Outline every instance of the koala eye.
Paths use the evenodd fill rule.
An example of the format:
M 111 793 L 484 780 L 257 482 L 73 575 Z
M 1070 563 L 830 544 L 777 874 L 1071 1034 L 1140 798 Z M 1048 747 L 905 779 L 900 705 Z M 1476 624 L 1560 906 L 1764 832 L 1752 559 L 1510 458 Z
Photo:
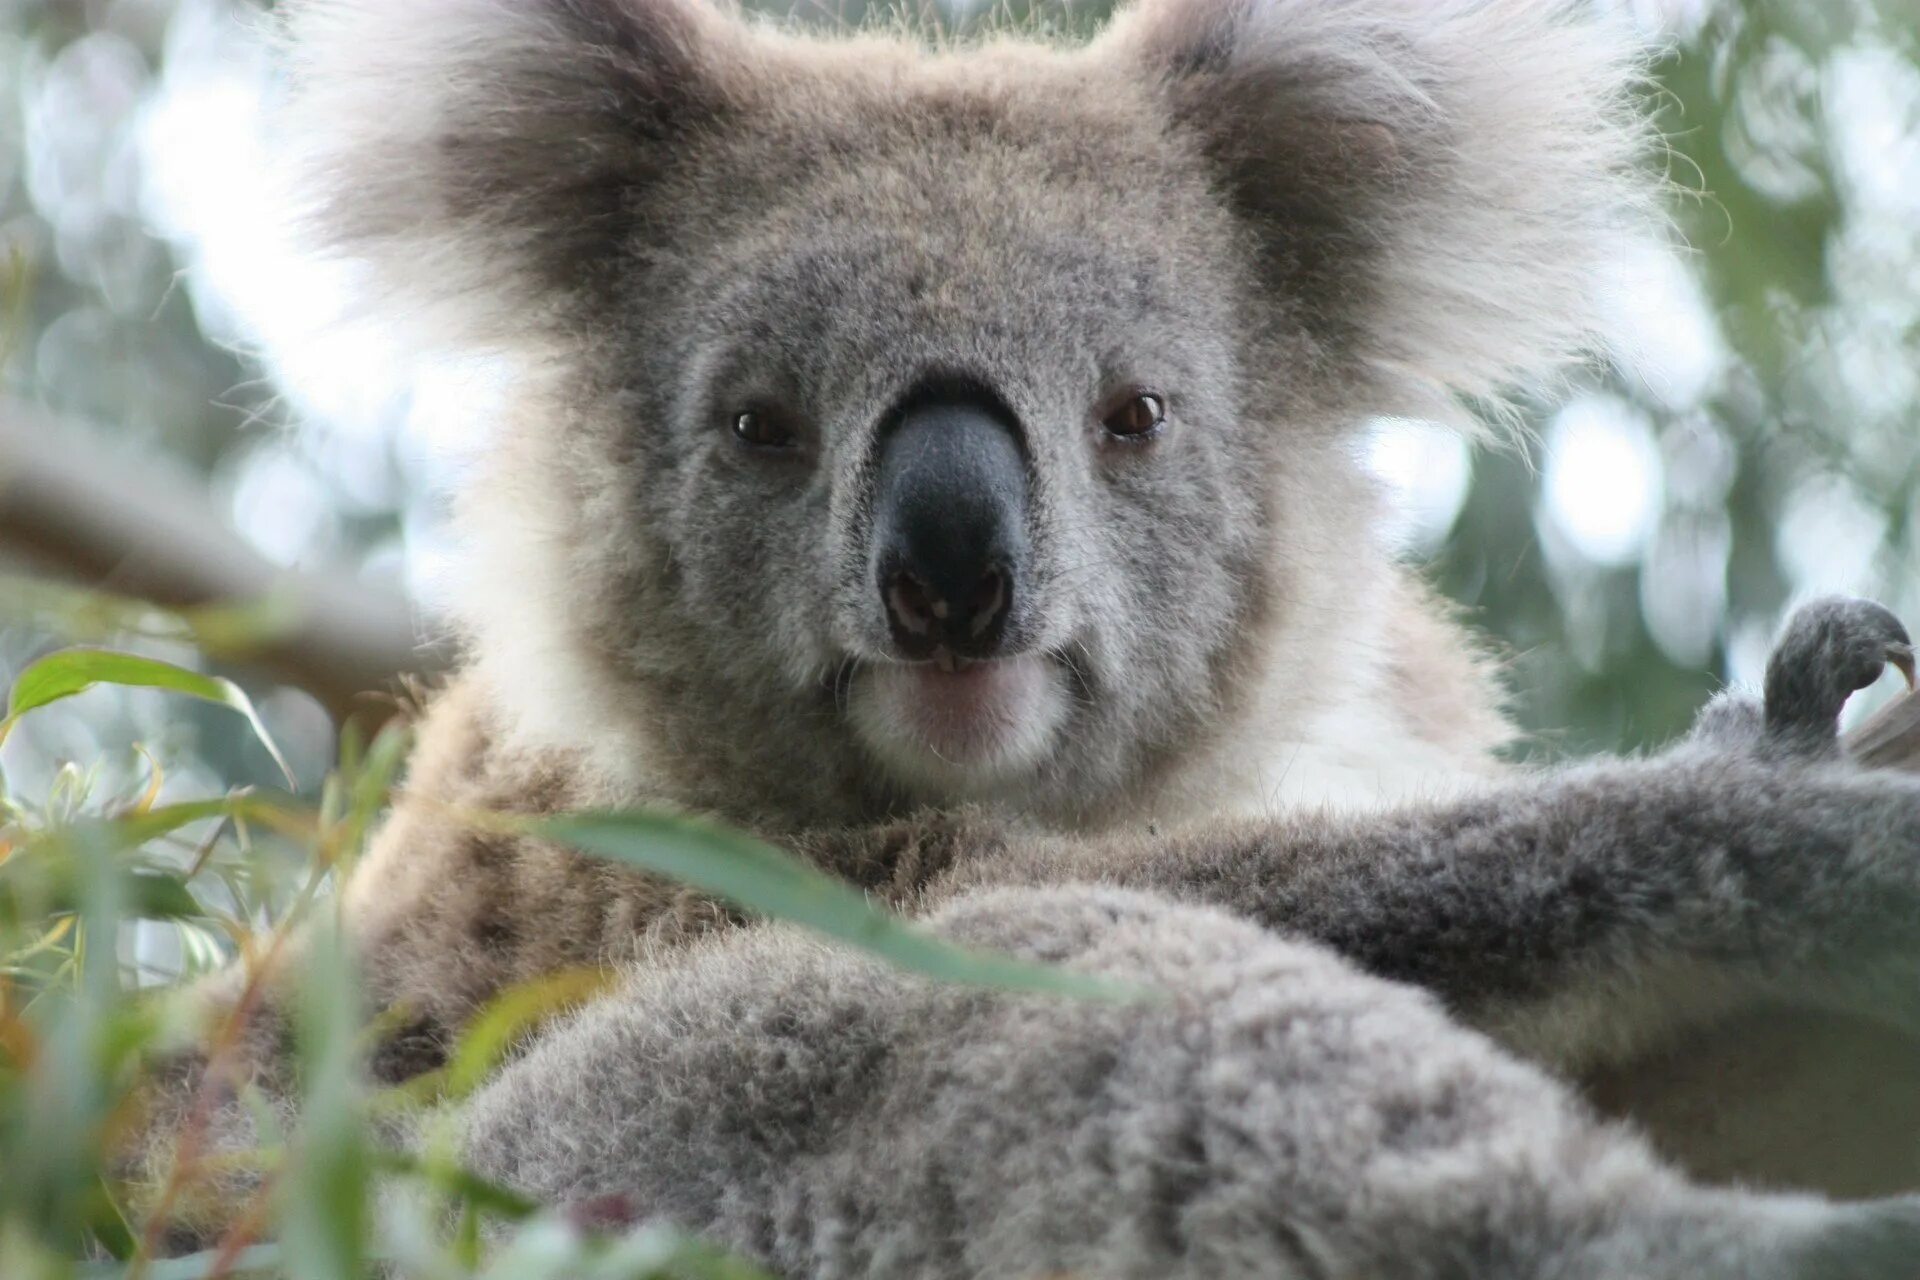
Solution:
M 1112 436 L 1126 440 L 1143 440 L 1156 434 L 1166 421 L 1166 407 L 1163 397 L 1150 392 L 1138 392 L 1131 395 L 1108 413 L 1103 421 L 1104 428 Z
M 734 416 L 732 427 L 735 438 L 749 447 L 761 449 L 789 449 L 797 443 L 797 433 L 787 417 L 771 409 L 755 408 L 741 411 Z

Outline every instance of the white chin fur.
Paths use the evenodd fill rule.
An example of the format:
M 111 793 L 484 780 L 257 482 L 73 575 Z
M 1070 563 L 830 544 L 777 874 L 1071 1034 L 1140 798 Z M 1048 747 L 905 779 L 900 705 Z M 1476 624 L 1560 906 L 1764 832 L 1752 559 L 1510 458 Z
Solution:
M 1031 654 L 972 666 L 952 675 L 928 665 L 883 664 L 866 667 L 853 679 L 849 700 L 850 720 L 858 737 L 888 771 L 911 787 L 962 797 L 985 795 L 1030 773 L 1052 748 L 1071 705 L 1062 670 L 1047 657 Z

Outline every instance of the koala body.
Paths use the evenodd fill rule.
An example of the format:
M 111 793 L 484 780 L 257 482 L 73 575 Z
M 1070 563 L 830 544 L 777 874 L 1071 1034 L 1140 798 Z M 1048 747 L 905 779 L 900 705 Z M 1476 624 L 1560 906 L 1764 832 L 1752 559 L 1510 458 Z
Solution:
M 1815 679 L 1777 700 L 1805 743 L 1734 707 L 1674 757 L 1561 776 L 1504 775 L 1492 752 L 1509 735 L 1484 660 L 1387 547 L 1355 442 L 1371 415 L 1442 415 L 1546 378 L 1592 340 L 1593 288 L 1644 216 L 1626 37 L 1582 5 L 1515 0 L 1144 0 L 1083 48 L 1007 39 L 929 50 L 897 36 L 807 37 L 683 0 L 302 0 L 290 8 L 294 135 L 324 241 L 366 264 L 370 300 L 425 344 L 494 351 L 514 368 L 487 460 L 460 495 L 462 671 L 429 708 L 405 794 L 343 892 L 371 1006 L 410 1012 L 372 1064 L 390 1078 L 431 1066 L 476 1007 L 507 985 L 571 964 L 639 964 L 640 992 L 588 1015 L 516 1064 L 469 1116 L 469 1151 L 488 1172 L 552 1196 L 633 1196 L 635 1214 L 712 1230 L 796 1273 L 991 1275 L 1050 1267 L 1312 1276 L 1426 1261 L 1432 1275 L 1816 1275 L 1835 1252 L 1877 1277 L 1916 1239 L 1912 1212 L 1702 1192 L 1481 1034 L 1566 1071 L 1600 1070 L 1772 998 L 1913 1028 L 1875 1003 L 1911 955 L 1890 905 L 1912 902 L 1920 791 L 1824 753 L 1838 705 Z M 471 806 L 533 811 L 666 804 L 735 821 L 959 936 L 1171 985 L 1183 1013 L 1084 1011 L 1043 1020 L 1061 1038 L 1015 1053 L 1029 1005 L 921 987 L 729 913 L 695 893 L 454 819 Z M 843 996 L 823 1026 L 870 1002 L 869 1042 L 975 1064 L 909 1124 L 915 1077 L 777 1029 L 815 983 Z M 667 1043 L 702 1077 L 847 1098 L 847 1114 L 780 1130 L 716 1086 L 676 1109 L 624 1045 Z M 1066 1157 L 1119 1180 L 1063 1237 L 1012 1212 L 986 1183 L 1001 1157 L 1038 1177 Z M 985 1145 L 921 1173 L 912 1205 L 849 1166 L 881 1115 L 929 1152 L 978 1131 Z M 1023 1135 L 986 1126 L 1049 1061 L 1111 1064 L 1094 1095 L 1050 1091 L 1046 1125 Z M 886 1225 L 897 1211 L 983 1243 L 978 1258 Z M 1128 1263 L 1136 1213 L 1196 1209 Z M 632 1109 L 617 1151 L 581 1145 L 605 1105 Z M 1129 1179 L 1245 1180 L 1220 1202 Z M 1379 1221 L 1273 1209 L 1300 1196 L 1331 1213 L 1377 1195 Z M 1182 1114 L 1170 1079 L 1210 1080 Z M 1803 666 L 1836 669 L 1833 651 L 1798 647 Z M 1895 640 L 1846 615 L 1881 657 Z M 1286 1154 L 1313 1134 L 1330 1164 Z M 1628 1085 L 1622 1110 L 1659 1110 Z
M 660 888 L 554 852 L 453 830 L 434 805 L 666 804 L 718 815 L 769 835 L 887 822 L 919 810 L 971 805 L 1043 832 L 1187 826 L 1320 804 L 1369 807 L 1485 781 L 1509 732 L 1485 663 L 1380 536 L 1380 496 L 1355 455 L 1369 417 L 1397 412 L 1459 417 L 1458 403 L 1536 382 L 1589 343 L 1594 285 L 1640 219 L 1623 33 L 1561 4 L 1152 3 L 1078 49 L 1007 38 L 932 52 L 894 36 L 809 37 L 686 1 L 381 4 L 314 0 L 291 8 L 294 89 L 286 119 L 326 243 L 366 263 L 372 301 L 424 343 L 493 350 L 516 369 L 486 462 L 460 495 L 457 612 L 470 659 L 428 716 L 412 791 L 349 892 L 387 988 L 451 1026 L 501 982 L 570 962 L 625 958 L 662 908 Z M 1018 493 L 981 517 L 1019 534 L 1004 618 L 948 665 L 915 649 L 889 578 L 900 554 L 981 543 L 963 513 L 986 490 L 930 463 L 936 489 L 908 502 L 904 442 L 940 413 L 958 413 L 1019 457 Z

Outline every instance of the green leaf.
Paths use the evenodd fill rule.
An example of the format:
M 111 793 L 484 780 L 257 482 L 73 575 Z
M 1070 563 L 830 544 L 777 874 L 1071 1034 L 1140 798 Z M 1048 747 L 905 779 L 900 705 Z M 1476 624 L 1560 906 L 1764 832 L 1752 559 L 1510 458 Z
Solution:
M 110 1256 L 122 1262 L 132 1259 L 137 1247 L 133 1232 L 105 1179 L 96 1177 L 86 1208 L 89 1218 L 88 1226 L 93 1237 Z
M 601 811 L 542 818 L 488 818 L 521 832 L 651 872 L 719 896 L 751 911 L 798 924 L 880 956 L 898 967 L 942 980 L 1005 989 L 1113 999 L 1137 998 L 1145 992 L 1101 979 L 955 946 L 873 905 L 849 885 L 776 848 L 711 822 L 661 813 Z
M 283 1242 L 288 1248 L 289 1280 L 363 1280 L 372 1226 L 373 1160 L 355 1045 L 360 1009 L 352 952 L 337 928 L 316 928 L 309 933 L 294 1022 L 301 1070 L 300 1125 L 280 1189 Z
M 608 971 L 596 969 L 569 969 L 510 988 L 488 1002 L 470 1022 L 461 1037 L 452 1061 L 444 1069 L 442 1085 L 446 1098 L 460 1099 L 476 1090 L 507 1055 L 511 1048 L 540 1023 L 579 1005 L 606 989 L 613 977 Z
M 154 688 L 180 693 L 229 708 L 243 715 L 291 787 L 294 783 L 291 771 L 246 694 L 235 683 L 155 659 L 102 649 L 74 648 L 55 652 L 25 668 L 13 683 L 6 719 L 0 721 L 0 741 L 22 714 L 83 692 L 100 684 Z
M 125 848 L 136 848 L 199 821 L 274 814 L 280 812 L 279 807 L 242 791 L 224 796 L 157 807 L 141 812 L 124 814 L 100 823 L 104 838 L 114 845 Z
M 64 838 L 39 839 L 20 850 L 0 866 L 0 909 L 15 913 L 30 905 L 35 914 L 50 918 L 78 913 L 107 885 L 93 879 L 72 853 L 74 842 Z M 121 909 L 131 918 L 163 920 L 206 918 L 208 911 L 191 894 L 182 875 L 166 870 L 120 864 L 101 874 L 110 876 Z
M 128 874 L 124 891 L 127 895 L 126 914 L 143 919 L 193 919 L 207 916 L 207 910 L 192 895 L 182 879 L 165 873 L 137 871 Z

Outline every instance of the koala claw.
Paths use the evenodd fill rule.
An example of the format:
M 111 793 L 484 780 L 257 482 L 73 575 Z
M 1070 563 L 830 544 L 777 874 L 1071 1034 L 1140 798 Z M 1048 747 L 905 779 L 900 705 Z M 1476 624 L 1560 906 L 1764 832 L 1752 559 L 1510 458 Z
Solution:
M 1908 632 L 1891 612 L 1873 601 L 1848 597 L 1827 597 L 1810 603 L 1796 611 L 1770 657 L 1765 679 L 1764 714 L 1766 736 L 1772 744 L 1800 753 L 1820 753 L 1837 746 L 1839 714 L 1849 696 L 1873 683 L 1889 664 L 1900 670 L 1911 688 L 1915 680 L 1915 652 Z
M 1886 660 L 1901 673 L 1910 693 L 1920 686 L 1917 682 L 1915 652 L 1911 644 L 1896 644 L 1889 647 Z

